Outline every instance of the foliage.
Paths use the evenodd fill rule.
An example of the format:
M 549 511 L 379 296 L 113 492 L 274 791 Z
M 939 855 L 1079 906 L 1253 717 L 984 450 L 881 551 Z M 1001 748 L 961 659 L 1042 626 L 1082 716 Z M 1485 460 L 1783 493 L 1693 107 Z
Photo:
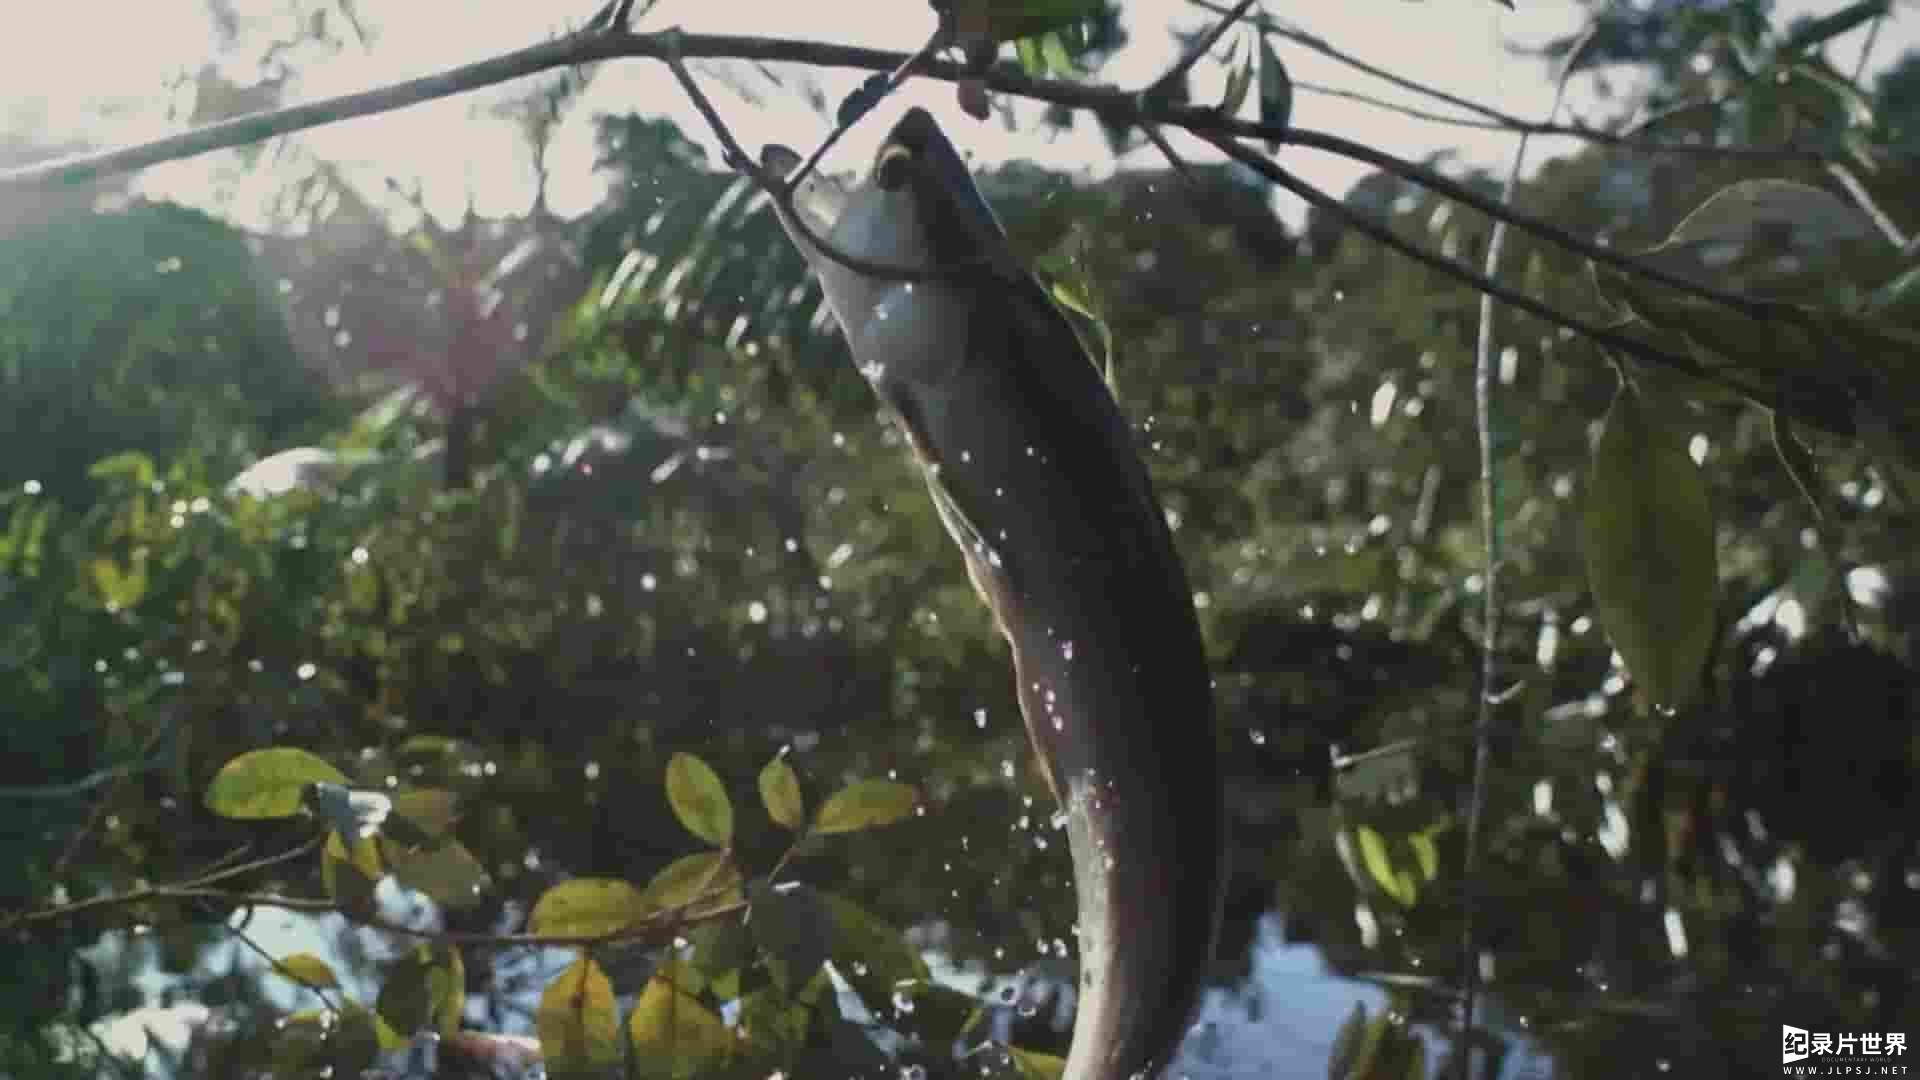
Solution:
M 86 505 L 95 490 L 85 474 L 90 463 L 115 452 L 136 451 L 164 460 L 188 450 L 217 470 L 235 468 L 272 445 L 323 430 L 341 415 L 315 377 L 294 361 L 283 317 L 240 232 L 199 212 L 166 203 L 139 202 L 112 212 L 69 212 L 0 234 L 0 428 L 8 433 L 8 453 L 0 471 L 0 489 L 12 490 L 29 481 L 68 508 Z

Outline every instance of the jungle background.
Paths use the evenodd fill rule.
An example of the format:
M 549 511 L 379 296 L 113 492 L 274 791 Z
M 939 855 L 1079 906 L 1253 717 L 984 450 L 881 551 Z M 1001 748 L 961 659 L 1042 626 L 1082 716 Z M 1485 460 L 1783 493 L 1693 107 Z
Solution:
M 566 970 L 630 1022 L 637 1075 L 1043 1074 L 1070 1018 L 1073 901 L 1066 847 L 1022 733 L 1005 656 L 924 493 L 759 192 L 664 120 L 637 113 L 599 118 L 599 162 L 613 193 L 592 212 L 394 222 L 326 160 L 296 161 L 269 230 L 129 193 L 126 177 L 0 193 L 0 993 L 0 1075 L 425 1075 L 415 1031 L 530 1034 L 555 1021 L 540 992 Z M 1602 349 L 1523 314 L 1503 314 L 1494 392 L 1501 564 L 1497 686 L 1481 681 L 1483 545 L 1474 385 L 1479 295 L 1318 211 L 1290 227 L 1261 176 L 1233 164 L 1129 169 L 1104 181 L 1015 162 L 980 177 L 1018 246 L 1112 335 L 1115 380 L 1186 557 L 1217 677 L 1234 874 L 1209 992 L 1178 1075 L 1414 1077 L 1455 1067 L 1463 911 L 1472 896 L 1482 991 L 1474 1076 L 1741 1077 L 1772 1067 L 1780 1027 L 1915 1033 L 1920 1011 L 1920 729 L 1913 512 L 1890 466 L 1845 434 L 1798 428 L 1806 464 L 1795 470 L 1764 410 L 1726 395 L 1686 394 L 1678 417 L 1711 496 L 1717 561 L 1712 648 L 1694 701 L 1679 710 L 1637 710 L 1588 588 L 1580 512 L 1594 433 L 1621 381 Z M 1793 152 L 1664 154 L 1596 139 L 1531 171 L 1512 204 L 1622 251 L 1646 250 L 1730 182 L 1797 179 L 1920 232 L 1920 54 L 1858 84 L 1848 73 L 1869 17 L 1825 27 L 1776 19 L 1765 1 L 1591 5 L 1591 31 L 1523 59 L 1624 73 L 1611 117 L 1659 116 L 1662 139 Z M 582 950 L 514 939 L 549 889 L 575 879 L 648 879 L 720 847 L 721 878 L 766 918 L 685 909 L 647 946 Z M 290 810 L 240 815 L 208 793 L 235 759 L 299 747 L 358 787 L 413 795 L 422 845 L 321 842 L 325 820 Z M 1344 205 L 1475 267 L 1488 246 L 1489 218 L 1387 171 L 1347 192 Z M 1563 310 L 1609 318 L 1585 259 L 1537 236 L 1512 236 L 1502 275 Z M 794 845 L 789 774 L 809 816 L 836 791 L 910 791 L 913 808 Z M 352 6 L 302 2 L 294 39 L 230 42 L 269 73 L 299 48 L 335 48 L 359 31 Z M 590 73 L 537 79 L 508 111 L 532 159 Z M 1463 864 L 1475 717 L 1483 695 L 1499 698 L 1471 893 Z M 275 105 L 279 82 L 200 74 L 195 123 Z M 706 763 L 733 806 L 721 833 L 669 796 L 679 754 Z M 1141 29 L 1104 16 L 1068 42 L 1086 78 Z M 660 985 L 685 1013 L 654 1031 L 679 1050 L 647 1057 L 638 1022 Z M 14 134 L 12 164 L 74 149 L 43 130 Z M 815 890 L 777 919 L 765 874 Z M 1451 168 L 1454 179 L 1497 199 L 1502 177 Z M 753 1044 L 684 1017 L 753 1027 Z M 1055 108 L 1044 122 L 1085 128 L 1095 118 Z M 833 959 L 837 994 L 806 976 Z M 427 933 L 368 929 L 371 913 Z

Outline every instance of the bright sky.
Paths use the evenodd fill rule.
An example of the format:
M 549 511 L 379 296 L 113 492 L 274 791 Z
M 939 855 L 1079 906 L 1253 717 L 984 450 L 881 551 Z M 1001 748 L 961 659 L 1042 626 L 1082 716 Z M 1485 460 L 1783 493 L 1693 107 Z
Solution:
M 110 6 L 38 1 L 32 32 L 0 35 L 0 128 L 120 144 L 179 130 L 168 114 L 191 106 L 185 91 L 168 94 L 169 78 L 198 66 L 210 50 L 204 0 L 154 0 Z M 1542 118 L 1551 94 L 1544 65 L 1504 54 L 1502 41 L 1538 42 L 1578 27 L 1584 9 L 1569 0 L 1519 0 L 1516 12 L 1488 0 L 1343 0 L 1296 4 L 1268 0 L 1266 7 L 1381 67 L 1521 115 Z M 518 137 L 481 111 L 485 92 L 311 131 L 299 137 L 312 152 L 346 165 L 370 197 L 379 197 L 387 177 L 421 185 L 436 215 L 457 216 L 470 195 L 483 215 L 525 210 L 531 196 L 530 175 Z M 598 0 L 362 0 L 360 7 L 379 36 L 373 47 L 299 68 L 298 101 L 358 90 L 521 46 L 592 12 Z M 924 41 L 934 17 L 924 1 L 661 0 L 639 27 L 816 38 L 910 51 Z M 985 164 L 1019 156 L 1102 174 L 1114 165 L 1096 124 L 1050 142 L 959 114 L 950 85 L 923 83 L 907 87 L 845 140 L 829 164 L 845 170 L 864 163 L 898 111 L 916 103 L 933 110 L 951 135 Z M 1511 154 L 1512 137 L 1479 130 L 1430 124 L 1325 96 L 1304 93 L 1295 101 L 1295 124 L 1341 133 L 1414 159 L 1451 146 L 1471 163 L 1501 167 Z M 768 83 L 745 64 L 731 66 L 765 101 L 755 106 L 731 94 L 709 66 L 708 87 L 740 140 L 751 149 L 772 140 L 807 148 L 826 128 L 797 95 Z M 1174 57 L 1167 26 L 1196 27 L 1212 17 L 1183 0 L 1125 0 L 1133 41 L 1100 75 L 1122 85 L 1143 86 Z M 590 112 L 665 112 L 706 142 L 705 131 L 662 66 L 630 60 L 601 71 L 590 95 Z M 584 211 L 602 194 L 592 168 L 591 128 L 583 112 L 563 132 L 552 156 L 551 204 L 562 214 Z M 217 169 L 232 177 L 232 157 L 216 155 L 148 171 L 148 190 L 204 202 Z M 1281 44 L 1280 52 L 1296 80 L 1402 96 L 1319 55 Z M 1874 51 L 1876 70 L 1920 43 L 1920 4 L 1900 0 Z M 1361 168 L 1311 151 L 1287 150 L 1288 166 L 1325 189 L 1343 193 Z M 1850 71 L 1866 35 L 1860 30 L 1832 45 L 1831 59 Z M 1781 0 L 1786 15 L 1835 11 L 1842 0 Z M 826 72 L 820 85 L 835 103 L 862 75 Z M 244 200 L 265 192 L 265 180 L 242 190 L 242 203 L 218 208 L 244 222 L 251 217 Z M 1218 70 L 1197 76 L 1197 96 L 1218 92 Z M 272 0 L 230 0 L 243 13 L 277 9 Z M 1532 152 L 1534 161 L 1564 149 L 1545 142 Z M 1196 161 L 1211 157 L 1203 147 L 1182 143 Z M 1123 163 L 1158 165 L 1151 151 Z

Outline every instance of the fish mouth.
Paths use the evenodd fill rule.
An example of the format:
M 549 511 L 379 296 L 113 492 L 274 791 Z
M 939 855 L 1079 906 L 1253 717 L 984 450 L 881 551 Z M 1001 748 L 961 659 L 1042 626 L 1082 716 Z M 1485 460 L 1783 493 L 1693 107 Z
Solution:
M 984 265 L 1015 280 L 1024 272 L 997 217 L 978 189 L 963 158 L 924 108 L 914 107 L 895 123 L 871 163 L 867 184 L 872 189 L 910 199 L 926 232 L 927 252 L 935 265 L 955 268 Z M 837 179 L 814 170 L 790 190 L 791 211 L 818 235 L 828 236 L 856 201 L 858 193 Z M 801 164 L 801 154 L 782 144 L 767 144 L 761 154 L 761 166 L 780 180 L 787 180 Z
M 875 187 L 890 191 L 910 188 L 928 229 L 937 261 L 947 264 L 982 262 L 1002 273 L 1017 276 L 1024 272 L 996 215 L 978 189 L 964 160 L 925 108 L 911 108 L 894 126 L 876 156 L 871 177 Z
M 792 212 L 801 219 L 809 229 L 822 236 L 830 233 L 850 204 L 852 192 L 836 178 L 822 174 L 816 169 L 789 191 Z M 803 159 L 796 151 L 782 144 L 767 144 L 761 152 L 761 167 L 777 179 L 785 183 L 800 166 Z

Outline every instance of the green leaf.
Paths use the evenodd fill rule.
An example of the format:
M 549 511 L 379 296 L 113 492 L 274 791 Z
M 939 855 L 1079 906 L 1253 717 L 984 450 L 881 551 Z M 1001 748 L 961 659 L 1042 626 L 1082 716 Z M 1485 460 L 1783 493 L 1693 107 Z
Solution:
M 759 790 L 769 817 L 776 823 L 791 830 L 798 830 L 805 825 L 803 798 L 795 772 L 783 757 L 775 757 L 764 766 L 758 777 Z
M 1705 482 L 1677 433 L 1657 425 L 1636 391 L 1624 386 L 1609 409 L 1592 461 L 1583 515 L 1584 541 L 1589 582 L 1603 627 L 1635 680 L 1637 697 L 1646 705 L 1678 707 L 1693 699 L 1712 639 L 1717 572 L 1713 519 Z
M 432 840 L 438 840 L 449 834 L 460 818 L 459 796 L 453 791 L 435 788 L 413 788 L 392 794 L 392 817 L 405 820 L 409 828 Z
M 1355 830 L 1357 843 L 1365 869 L 1381 891 L 1404 906 L 1411 907 L 1417 898 L 1417 893 L 1411 879 L 1396 871 L 1384 839 L 1378 831 L 1366 825 L 1358 825 Z
M 1418 742 L 1408 740 L 1370 751 L 1365 754 L 1335 759 L 1335 791 L 1343 801 L 1366 802 L 1386 802 L 1399 800 L 1419 790 L 1419 771 L 1415 753 L 1418 748 Z
M 699 757 L 686 753 L 676 753 L 670 760 L 666 775 L 667 797 L 677 819 L 691 833 L 716 847 L 725 848 L 732 844 L 733 812 L 730 800 L 717 774 Z
M 907 943 L 899 930 L 842 897 L 831 893 L 821 893 L 821 900 L 833 917 L 835 928 L 832 956 L 836 970 L 842 973 L 870 1009 L 878 1011 L 888 1007 L 893 987 L 906 983 L 926 981 L 931 975 L 919 952 Z
M 403 1047 L 407 1044 L 382 1018 L 358 1003 L 348 1001 L 338 1014 L 322 1009 L 301 1010 L 288 1016 L 274 1029 L 271 1053 L 274 1074 L 290 1076 L 329 1075 L 357 1076 L 370 1069 L 381 1050 Z
M 535 1014 L 535 1022 L 547 1068 L 555 1080 L 606 1076 L 616 1071 L 622 1060 L 619 1015 L 610 979 L 590 956 L 583 955 L 545 987 Z
M 1439 826 L 1411 835 L 1408 839 L 1408 843 L 1414 854 L 1423 881 L 1431 882 L 1437 875 L 1439 867 L 1439 852 L 1435 835 L 1439 830 Z
M 1289 128 L 1294 94 L 1293 83 L 1284 65 L 1263 34 L 1260 38 L 1259 86 L 1260 102 L 1260 122 L 1268 127 L 1283 129 Z M 1270 152 L 1277 151 L 1281 143 L 1275 140 L 1268 140 L 1267 145 Z
M 937 982 L 926 981 L 895 985 L 891 1005 L 894 1011 L 893 1026 L 926 1045 L 951 1045 L 962 1037 L 983 1015 L 978 998 Z
M 738 902 L 740 898 L 738 889 L 741 879 L 738 869 L 723 851 L 705 851 L 682 857 L 657 873 L 641 895 L 645 903 L 653 911 L 678 909 L 705 898 L 700 905 L 701 911 Z
M 91 478 L 101 480 L 120 480 L 141 488 L 150 488 L 158 479 L 157 469 L 151 457 L 141 451 L 126 451 L 97 461 L 89 467 L 88 474 Z
M 1099 356 L 1094 362 L 1106 381 L 1110 392 L 1118 399 L 1114 338 L 1111 326 L 1093 297 L 1092 282 L 1086 278 L 1077 261 L 1063 260 L 1069 263 L 1067 271 L 1076 279 L 1057 278 L 1049 287 L 1050 294 L 1056 303 L 1088 320 L 1099 337 Z M 1075 327 L 1076 335 L 1081 332 Z
M 1863 134 L 1875 126 L 1875 113 L 1871 97 L 1851 81 L 1827 68 L 1823 62 L 1797 64 L 1793 70 L 1793 77 L 1806 83 L 1817 94 L 1824 94 L 1847 116 L 1848 134 Z M 1868 162 L 1871 169 L 1871 157 Z
M 1232 52 L 1226 64 L 1229 73 L 1219 110 L 1223 115 L 1232 116 L 1237 114 L 1254 82 L 1255 73 L 1253 57 L 1246 44 L 1246 37 L 1242 35 L 1236 39 Z
M 893 824 L 911 815 L 918 799 L 918 790 L 910 785 L 886 780 L 861 780 L 851 784 L 826 800 L 816 815 L 815 830 L 823 834 L 851 832 Z
M 750 965 L 754 960 L 753 941 L 747 928 L 737 921 L 723 920 L 707 923 L 695 928 L 687 934 L 693 948 L 691 963 L 694 969 L 711 980 Z
M 113 608 L 123 610 L 136 606 L 147 592 L 149 581 L 143 552 L 137 552 L 124 570 L 116 559 L 108 557 L 95 558 L 88 564 L 92 582 L 104 601 Z
M 539 935 L 592 938 L 611 935 L 643 922 L 652 911 L 635 887 L 621 879 L 577 878 L 557 885 L 546 891 L 536 903 L 529 920 L 529 932 Z
M 812 888 L 798 884 L 775 888 L 763 879 L 748 885 L 747 897 L 751 905 L 748 926 L 756 945 L 765 956 L 776 983 L 786 994 L 807 983 L 830 956 L 835 924 L 833 916 Z
M 1014 41 L 1017 60 L 1023 72 L 1033 78 L 1039 79 L 1047 77 L 1047 61 L 1037 40 L 1031 37 L 1026 37 Z
M 1061 35 L 1056 32 L 1046 34 L 1038 39 L 1043 60 L 1049 75 L 1065 78 L 1070 78 L 1077 74 L 1077 69 Z
M 1742 180 L 1720 189 L 1689 214 L 1662 244 L 1635 257 L 1676 275 L 1725 290 L 1771 299 L 1821 301 L 1844 285 L 1864 289 L 1895 271 L 1900 256 L 1862 210 L 1824 189 L 1784 179 Z
M 628 1037 L 641 1077 L 679 1080 L 699 1074 L 703 1068 L 727 1062 L 738 1049 L 737 1041 L 718 1016 L 695 998 L 674 988 L 658 976 L 649 980 L 636 1003 L 627 1026 Z
M 1100 12 L 1104 0 L 972 0 L 984 11 L 991 34 L 996 41 L 1014 41 L 1063 30 Z
M 377 1012 L 397 1031 L 405 1035 L 424 1030 L 433 1030 L 446 1037 L 459 1030 L 464 1007 L 464 964 L 458 949 L 450 945 L 424 943 L 408 949 L 389 972 L 378 997 Z
M 1035 1051 L 1031 1051 L 1008 1045 L 1006 1049 L 1022 1080 L 1062 1080 L 1066 1063 L 1064 1058 Z
M 772 985 L 764 985 L 741 996 L 739 1003 L 739 1024 L 748 1034 L 757 1052 L 764 1056 L 781 1057 L 783 1050 L 798 1047 L 805 1041 L 811 1015 L 809 1009 Z M 849 1076 L 860 1074 L 844 1072 Z
M 273 968 L 275 973 L 292 980 L 304 987 L 332 988 L 340 985 L 336 974 L 326 961 L 311 953 L 299 952 L 277 959 Z
M 376 842 L 372 837 L 353 840 L 351 847 L 338 832 L 328 831 L 322 850 L 321 873 L 323 888 L 348 916 L 364 917 L 375 909 L 375 890 L 384 873 Z
M 456 909 L 470 908 L 481 899 L 490 881 L 490 876 L 470 850 L 459 841 L 449 840 L 429 847 L 403 851 L 389 850 L 393 871 L 400 884 L 424 894 L 443 906 Z
M 290 747 L 275 747 L 245 753 L 228 761 L 209 784 L 204 800 L 208 809 L 224 817 L 247 820 L 291 817 L 299 812 L 303 804 L 303 788 L 310 783 L 329 783 L 345 786 L 351 781 L 337 768 L 307 750 Z

